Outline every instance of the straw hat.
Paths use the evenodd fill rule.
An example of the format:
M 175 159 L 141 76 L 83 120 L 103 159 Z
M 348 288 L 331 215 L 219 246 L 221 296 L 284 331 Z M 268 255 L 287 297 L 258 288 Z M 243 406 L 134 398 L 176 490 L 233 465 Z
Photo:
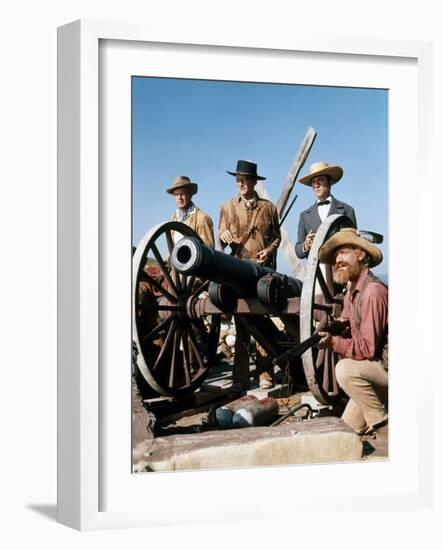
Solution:
M 179 188 L 186 188 L 190 190 L 195 195 L 198 191 L 198 184 L 192 183 L 189 177 L 185 176 L 178 176 L 174 179 L 172 188 L 165 189 L 167 193 L 172 194 Z
M 310 186 L 311 179 L 316 176 L 326 175 L 331 177 L 331 184 L 334 184 L 340 180 L 343 175 L 343 170 L 340 166 L 336 165 L 329 164 L 325 162 L 318 162 L 311 165 L 308 174 L 300 179 L 299 181 L 304 184 Z
M 264 180 L 267 178 L 257 175 L 257 164 L 250 161 L 244 160 L 238 160 L 237 164 L 236 171 L 227 171 L 228 174 L 236 176 L 241 175 L 248 176 L 256 180 Z
M 369 267 L 374 267 L 380 264 L 383 258 L 382 253 L 379 248 L 360 235 L 358 229 L 348 227 L 342 229 L 336 233 L 323 244 L 319 250 L 319 260 L 324 263 L 334 265 L 335 263 L 335 252 L 339 247 L 348 245 L 358 247 L 367 252 L 370 258 L 369 263 Z

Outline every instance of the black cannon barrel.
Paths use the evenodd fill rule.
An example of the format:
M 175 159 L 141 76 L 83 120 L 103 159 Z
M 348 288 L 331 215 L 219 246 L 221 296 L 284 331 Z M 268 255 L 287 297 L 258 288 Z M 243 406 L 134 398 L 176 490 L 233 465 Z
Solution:
M 176 243 L 172 252 L 172 261 L 175 267 L 180 273 L 193 276 L 229 286 L 246 297 L 257 296 L 257 282 L 263 277 L 276 273 L 271 267 L 265 267 L 246 259 L 240 259 L 222 252 L 214 250 L 194 237 L 185 237 Z M 292 290 L 291 295 L 300 297 L 301 289 L 301 281 L 288 277 L 288 283 Z

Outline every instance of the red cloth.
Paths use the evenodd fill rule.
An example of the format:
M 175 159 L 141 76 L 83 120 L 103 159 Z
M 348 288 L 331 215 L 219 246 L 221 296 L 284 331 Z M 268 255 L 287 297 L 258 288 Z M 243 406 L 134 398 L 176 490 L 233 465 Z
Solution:
M 344 358 L 360 360 L 378 360 L 387 334 L 388 320 L 388 290 L 382 283 L 372 282 L 367 285 L 361 297 L 360 309 L 361 317 L 360 329 L 357 329 L 355 321 L 355 310 L 357 302 L 356 298 L 362 289 L 363 282 L 368 273 L 367 267 L 361 274 L 354 288 L 347 291 L 344 300 L 342 319 L 350 320 L 351 338 L 345 338 L 337 335 L 332 338 L 333 350 Z

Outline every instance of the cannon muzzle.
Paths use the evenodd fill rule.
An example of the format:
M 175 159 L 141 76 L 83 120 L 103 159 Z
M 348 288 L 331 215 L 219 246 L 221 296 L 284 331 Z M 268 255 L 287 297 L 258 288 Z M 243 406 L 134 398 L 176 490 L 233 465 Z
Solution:
M 269 294 L 271 287 L 273 295 L 276 287 L 285 289 L 285 298 L 300 296 L 302 284 L 299 280 L 277 273 L 271 267 L 265 267 L 246 259 L 240 259 L 230 255 L 213 249 L 194 237 L 186 237 L 177 242 L 172 252 L 172 261 L 178 272 L 204 279 L 230 288 L 239 296 L 246 298 L 259 297 L 261 300 L 261 294 Z M 281 299 L 281 292 L 278 298 Z

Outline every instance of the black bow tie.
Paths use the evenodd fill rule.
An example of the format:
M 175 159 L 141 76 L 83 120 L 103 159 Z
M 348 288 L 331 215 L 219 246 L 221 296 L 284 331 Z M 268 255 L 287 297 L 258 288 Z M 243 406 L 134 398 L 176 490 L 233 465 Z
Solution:
M 317 204 L 317 206 L 326 205 L 330 204 L 331 202 L 328 198 L 327 200 L 319 201 Z

